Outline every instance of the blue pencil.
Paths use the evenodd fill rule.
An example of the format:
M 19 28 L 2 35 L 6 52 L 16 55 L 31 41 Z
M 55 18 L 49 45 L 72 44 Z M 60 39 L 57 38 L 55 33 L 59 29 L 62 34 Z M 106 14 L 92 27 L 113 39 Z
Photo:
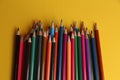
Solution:
M 63 25 L 62 20 L 61 20 L 59 32 L 58 43 L 58 48 L 59 46 L 58 51 L 58 58 L 57 71 L 57 80 L 62 80 L 62 59 L 63 45 L 63 39 L 64 29 Z
M 54 31 L 55 33 L 54 25 L 54 21 L 52 21 L 52 26 L 50 30 L 50 34 L 53 39 L 54 36 Z
M 91 48 L 93 61 L 93 65 L 94 77 L 95 80 L 99 80 L 99 73 L 98 66 L 97 53 L 96 48 L 95 39 L 93 33 L 91 31 Z

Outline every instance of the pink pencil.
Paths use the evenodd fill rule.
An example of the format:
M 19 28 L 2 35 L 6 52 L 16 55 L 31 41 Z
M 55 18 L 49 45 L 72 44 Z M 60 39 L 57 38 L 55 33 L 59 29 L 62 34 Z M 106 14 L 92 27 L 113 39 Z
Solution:
M 22 76 L 23 64 L 23 52 L 24 46 L 23 48 L 24 45 L 23 38 L 22 36 L 20 42 L 19 55 L 18 68 L 18 75 L 17 80 L 22 80 Z
M 71 41 L 71 80 L 75 80 L 75 57 L 74 44 L 74 34 L 72 32 Z
M 67 55 L 66 57 L 67 53 L 67 29 L 65 29 L 64 35 L 64 39 L 63 46 L 64 44 L 63 51 L 63 63 L 62 67 L 63 65 L 62 69 L 63 67 L 62 71 L 63 75 L 62 73 L 62 80 L 67 80 L 67 68 L 66 70 L 67 66 Z
M 82 29 L 81 35 L 82 47 L 82 61 L 83 65 L 82 66 L 83 70 L 82 68 L 83 72 L 83 80 L 87 80 L 87 76 L 86 63 L 86 58 L 85 45 L 85 38 L 84 31 Z

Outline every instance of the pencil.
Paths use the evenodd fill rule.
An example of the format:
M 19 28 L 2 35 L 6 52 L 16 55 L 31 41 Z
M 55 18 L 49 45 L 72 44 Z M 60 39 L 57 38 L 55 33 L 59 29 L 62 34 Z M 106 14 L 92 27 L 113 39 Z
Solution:
M 63 60 L 62 64 L 63 62 L 62 67 L 62 80 L 67 80 L 67 61 L 66 56 L 67 58 L 66 54 L 67 56 L 67 29 L 65 29 L 64 32 L 63 45 Z
M 70 36 L 68 36 L 67 49 L 67 80 L 71 80 L 71 45 Z
M 82 29 L 84 33 L 85 31 L 85 26 L 83 20 L 81 23 L 80 31 L 82 34 Z
M 51 57 L 51 65 L 50 69 L 51 67 L 50 72 L 50 80 L 54 80 L 54 61 L 55 59 L 54 58 L 56 45 L 55 38 L 53 38 L 52 44 Z
M 42 48 L 43 46 L 42 55 L 42 60 L 41 73 L 41 79 L 39 80 L 44 80 L 45 70 L 45 66 L 46 54 L 46 49 L 47 43 L 46 32 L 44 30 L 43 34 L 43 38 L 42 42 L 43 40 L 42 45 L 43 45 Z
M 19 55 L 20 41 L 20 32 L 18 27 L 15 37 L 15 47 L 14 58 L 13 62 L 14 60 L 13 65 L 14 63 L 13 69 L 13 73 L 12 78 L 13 80 L 17 80 L 17 75 L 18 77 L 17 73 L 18 75 L 18 65 Z
M 58 47 L 58 59 L 57 72 L 57 80 L 62 80 L 62 58 L 63 44 L 63 37 L 64 29 L 62 20 L 61 20 L 59 34 L 59 36 L 58 43 L 59 41 L 58 45 L 59 49 Z
M 30 74 L 29 75 L 30 69 L 30 62 L 31 58 L 30 60 L 31 52 L 31 38 L 29 38 L 28 41 L 27 50 L 27 54 L 26 52 L 27 56 L 27 70 L 26 79 L 24 80 L 29 80 Z
M 90 61 L 91 65 L 90 63 L 91 67 L 91 79 L 93 80 L 94 79 L 94 75 L 93 66 L 93 61 L 91 48 L 91 37 L 90 33 L 86 27 L 86 34 L 88 37 L 89 42 L 89 46 L 90 50 L 89 48 L 90 52 Z
M 52 26 L 50 30 L 50 34 L 53 39 L 54 35 L 54 21 L 52 21 Z
M 79 73 L 79 80 L 83 80 L 82 67 L 83 63 L 82 65 L 82 49 L 81 36 L 80 32 L 78 32 L 77 40 L 78 46 L 77 44 L 78 48 L 77 46 L 78 50 L 78 66 L 79 68 L 78 67 Z
M 36 49 L 37 53 L 36 51 L 36 59 L 35 63 L 36 63 L 35 76 L 35 80 L 38 79 L 36 80 L 40 80 L 41 70 L 41 62 L 42 48 L 42 31 L 41 30 L 39 31 L 38 32 L 37 38 L 36 41 L 37 39 L 36 43 L 37 41 L 36 47 L 37 45 Z
M 35 53 L 36 46 L 35 48 L 36 44 L 36 35 L 35 30 L 32 37 L 32 46 L 31 53 L 31 57 L 30 70 L 30 80 L 33 80 L 34 78 L 34 71 L 35 59 L 35 55 L 36 51 Z
M 51 56 L 51 46 L 52 48 L 51 40 L 51 36 L 49 36 L 49 40 L 47 46 L 48 47 L 47 50 L 46 59 L 46 63 L 45 76 L 44 75 L 45 79 L 45 80 L 49 80 L 50 78 L 50 68 Z
M 91 62 L 90 49 L 90 45 L 88 35 L 87 33 L 85 39 L 86 48 L 86 52 L 87 64 L 87 71 L 88 79 L 91 80 L 92 80 L 92 75 L 91 66 Z
M 96 80 L 100 80 L 99 77 L 99 71 L 98 66 L 97 53 L 96 48 L 95 39 L 93 33 L 91 31 L 91 47 L 92 51 L 93 63 L 94 75 L 94 79 Z
M 54 80 L 56 80 L 57 68 L 57 63 L 58 51 L 58 28 L 56 28 L 55 31 L 55 37 L 56 43 L 55 54 L 54 67 Z
M 82 68 L 83 72 L 83 79 L 86 80 L 87 80 L 87 75 L 86 62 L 86 58 L 85 45 L 85 38 L 84 31 L 82 29 L 81 36 L 82 48 L 82 63 L 83 65 L 82 66 L 83 70 Z
M 94 32 L 95 30 L 95 37 L 97 50 L 97 54 L 99 66 L 99 68 L 100 80 L 104 80 L 104 73 L 102 60 L 102 56 L 100 42 L 99 31 L 96 23 L 94 28 L 95 28 Z
M 22 73 L 23 69 L 23 59 L 24 55 L 23 51 L 24 47 L 23 37 L 21 37 L 20 42 L 19 55 L 18 68 L 18 76 L 17 80 L 22 80 L 23 76 L 22 74 L 24 73 Z
M 76 22 L 75 21 L 74 28 L 76 32 L 77 34 L 79 30 L 78 27 L 78 23 Z
M 71 41 L 71 73 L 72 71 L 71 76 L 71 80 L 75 80 L 75 48 L 74 44 L 75 46 L 74 39 L 74 34 L 72 32 Z
M 78 45 L 77 40 L 77 36 L 76 31 L 74 31 L 74 35 L 75 47 L 75 68 L 76 72 L 75 70 L 76 74 L 75 73 L 76 77 L 76 80 L 80 80 L 79 79 L 78 76 L 79 78 L 78 70 L 79 72 L 78 67 L 78 52 L 77 48 L 78 50 L 77 45 Z

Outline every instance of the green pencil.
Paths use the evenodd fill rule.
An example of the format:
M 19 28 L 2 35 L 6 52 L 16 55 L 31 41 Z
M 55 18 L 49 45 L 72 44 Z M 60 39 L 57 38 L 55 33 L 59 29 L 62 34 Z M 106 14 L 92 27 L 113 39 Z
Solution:
M 77 46 L 78 50 L 78 64 L 79 70 L 78 68 L 79 72 L 78 70 L 79 74 L 79 80 L 83 80 L 83 79 L 82 75 L 83 77 L 82 72 L 82 53 L 81 40 L 81 36 L 79 31 L 78 33 L 77 40 L 78 46 L 77 44 L 78 48 Z
M 34 65 L 35 61 L 35 52 L 36 40 L 36 36 L 35 31 L 34 31 L 32 39 L 32 47 L 31 51 L 32 49 L 31 54 L 31 62 L 30 66 L 31 64 L 30 69 L 30 80 L 33 80 L 34 79 L 33 75 L 34 77 L 34 67 L 35 63 Z
M 75 43 L 75 58 L 76 70 L 76 80 L 80 80 L 77 78 L 79 77 L 78 72 L 78 53 L 77 46 L 78 48 L 77 43 L 77 38 L 76 31 L 74 31 L 74 34 L 75 38 L 74 36 L 75 41 L 74 39 Z

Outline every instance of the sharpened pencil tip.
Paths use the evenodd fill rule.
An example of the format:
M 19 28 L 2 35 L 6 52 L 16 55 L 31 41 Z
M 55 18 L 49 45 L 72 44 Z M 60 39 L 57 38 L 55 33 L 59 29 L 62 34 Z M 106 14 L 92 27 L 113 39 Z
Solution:
M 70 36 L 68 36 L 68 42 L 70 42 Z
M 53 41 L 55 44 L 56 40 L 55 42 L 55 37 L 53 37 Z
M 20 35 L 20 32 L 18 27 L 16 35 Z
M 92 30 L 91 33 L 91 37 L 94 38 L 94 35 Z
M 97 30 L 98 30 L 97 23 L 94 23 L 94 29 Z
M 54 21 L 52 19 L 52 28 L 54 28 Z
M 60 25 L 62 28 L 63 26 L 63 20 L 61 18 Z
M 35 37 L 36 36 L 36 32 L 34 31 L 33 33 L 33 37 Z
M 71 38 L 74 38 L 74 34 L 72 32 Z
M 51 42 L 51 36 L 49 36 L 49 42 Z
M 78 35 L 80 38 L 81 35 L 79 31 L 78 30 Z
M 28 40 L 29 44 L 30 43 L 32 42 L 30 37 Z

